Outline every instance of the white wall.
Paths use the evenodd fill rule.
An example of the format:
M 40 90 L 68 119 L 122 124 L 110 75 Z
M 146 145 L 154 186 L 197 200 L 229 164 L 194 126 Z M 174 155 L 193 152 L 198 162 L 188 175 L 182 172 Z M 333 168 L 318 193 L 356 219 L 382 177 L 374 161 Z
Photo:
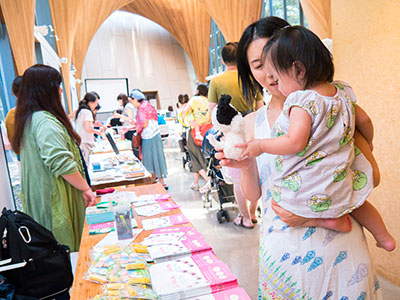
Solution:
M 82 77 L 82 82 L 86 78 L 113 78 L 127 77 L 129 82 L 129 89 L 138 88 L 144 91 L 158 90 L 161 108 L 165 109 L 171 104 L 175 109 L 178 95 L 182 93 L 193 94 L 191 83 L 194 79 L 192 66 L 188 67 L 185 57 L 185 52 L 178 42 L 162 27 L 146 18 L 126 12 L 116 11 L 104 22 L 95 35 L 88 50 L 85 60 Z M 86 91 L 82 90 L 82 97 Z
M 0 180 L 0 213 L 4 206 L 5 207 L 9 209 L 14 209 L 14 204 L 12 195 L 12 191 L 10 181 L 5 153 L 2 133 L 0 133 L 0 175 L 1 173 Z M 3 126 L 0 130 L 0 131 L 5 130 Z

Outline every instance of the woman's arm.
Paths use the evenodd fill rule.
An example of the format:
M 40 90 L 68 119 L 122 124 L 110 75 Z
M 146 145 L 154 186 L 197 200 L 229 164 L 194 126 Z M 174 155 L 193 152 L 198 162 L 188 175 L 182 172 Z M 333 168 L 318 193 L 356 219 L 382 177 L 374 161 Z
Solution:
M 102 132 L 94 129 L 92 126 L 93 123 L 90 121 L 84 121 L 84 127 L 85 131 L 88 131 L 86 132 L 95 134 L 99 135 L 102 135 Z
M 75 188 L 81 191 L 85 202 L 85 206 L 91 206 L 95 204 L 96 198 L 90 187 L 86 181 L 82 176 L 79 171 L 74 172 L 76 173 L 70 174 L 61 175 L 65 180 Z
M 359 128 L 356 128 L 356 130 L 354 134 L 355 144 L 360 150 L 364 155 L 370 163 L 373 169 L 373 181 L 374 187 L 378 186 L 380 182 L 380 173 L 379 168 L 375 159 L 372 153 L 370 146 L 367 141 L 365 137 L 357 130 Z
M 367 114 L 360 106 L 356 105 L 355 107 L 356 123 L 356 127 L 362 135 L 363 135 L 371 149 L 372 151 L 373 147 L 372 145 L 374 134 L 374 130 L 372 121 Z
M 215 154 L 216 158 L 220 160 L 220 164 L 224 166 L 241 169 L 241 178 L 240 180 L 242 193 L 244 194 L 245 198 L 255 203 L 261 196 L 261 188 L 259 182 L 258 170 L 257 165 L 255 159 L 245 159 L 241 161 L 235 161 L 230 159 L 226 159 L 221 149 L 216 149 L 221 151 Z M 253 139 L 254 137 L 254 127 L 255 123 L 256 113 L 252 113 L 247 115 L 244 119 L 245 124 L 246 140 Z
M 311 117 L 304 109 L 297 107 L 292 107 L 290 113 L 290 123 L 288 133 L 275 138 L 258 139 L 252 140 L 245 144 L 236 145 L 236 146 L 245 149 L 239 158 L 240 160 L 246 157 L 256 157 L 264 153 L 269 153 L 279 155 L 295 154 L 303 150 L 306 146 L 310 135 L 311 127 Z

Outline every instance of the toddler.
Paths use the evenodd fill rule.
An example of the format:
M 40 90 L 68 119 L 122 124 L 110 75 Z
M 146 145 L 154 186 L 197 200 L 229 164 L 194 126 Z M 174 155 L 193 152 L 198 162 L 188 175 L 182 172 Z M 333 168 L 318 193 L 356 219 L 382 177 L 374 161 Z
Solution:
M 272 180 L 272 197 L 280 206 L 297 215 L 310 219 L 304 226 L 318 226 L 344 232 L 351 231 L 351 221 L 349 213 L 354 217 L 374 235 L 378 246 L 392 252 L 397 243 L 387 230 L 378 212 L 366 199 L 373 187 L 371 166 L 363 154 L 354 145 L 353 135 L 356 127 L 366 139 L 372 149 L 373 127 L 370 118 L 356 103 L 354 94 L 350 86 L 343 82 L 333 82 L 334 67 L 330 53 L 315 34 L 299 25 L 282 29 L 269 40 L 263 50 L 264 70 L 275 79 L 274 85 L 287 97 L 283 110 L 271 130 L 271 138 L 253 140 L 244 145 L 237 145 L 245 149 L 239 159 L 258 156 L 264 152 L 278 155 L 275 159 L 275 175 Z

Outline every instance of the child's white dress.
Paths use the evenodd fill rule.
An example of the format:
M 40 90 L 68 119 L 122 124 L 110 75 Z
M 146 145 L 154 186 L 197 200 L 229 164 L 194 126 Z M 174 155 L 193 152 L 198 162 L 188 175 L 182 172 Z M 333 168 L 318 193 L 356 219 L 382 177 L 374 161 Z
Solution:
M 276 137 L 288 133 L 289 125 L 289 114 L 292 107 L 300 107 L 306 111 L 312 119 L 310 136 L 307 145 L 304 150 L 296 154 L 276 156 L 275 161 L 275 170 L 273 177 L 272 197 L 284 208 L 299 216 L 315 218 L 333 218 L 348 213 L 363 204 L 373 187 L 371 166 L 363 154 L 354 145 L 353 135 L 355 128 L 355 96 L 350 86 L 342 82 L 333 82 L 337 89 L 336 95 L 332 97 L 323 96 L 312 90 L 297 91 L 289 95 L 286 100 L 281 114 L 272 128 L 271 137 Z
M 371 259 L 361 226 L 352 218 L 353 227 L 350 233 L 341 233 L 323 228 L 309 227 L 290 227 L 280 220 L 271 208 L 272 191 L 270 181 L 274 167 L 274 155 L 264 153 L 257 158 L 257 164 L 262 192 L 262 216 L 259 261 L 259 300 L 382 300 L 380 285 L 376 277 L 375 267 Z M 257 111 L 255 126 L 255 138 L 263 139 L 269 137 L 270 130 L 267 120 L 267 105 Z

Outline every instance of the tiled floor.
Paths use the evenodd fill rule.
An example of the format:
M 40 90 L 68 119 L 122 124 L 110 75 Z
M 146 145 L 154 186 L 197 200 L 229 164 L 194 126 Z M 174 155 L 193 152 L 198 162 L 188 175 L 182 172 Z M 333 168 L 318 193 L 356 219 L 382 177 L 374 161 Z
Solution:
M 259 224 L 252 230 L 234 226 L 232 222 L 219 224 L 217 220 L 216 214 L 219 208 L 217 203 L 213 202 L 213 208 L 207 209 L 203 207 L 201 196 L 200 192 L 195 192 L 189 189 L 193 176 L 187 169 L 183 169 L 182 162 L 182 154 L 176 149 L 165 149 L 167 159 L 168 169 L 168 177 L 166 181 L 169 187 L 169 191 L 172 195 L 174 200 L 180 205 L 183 212 L 191 221 L 195 228 L 203 234 L 206 240 L 212 247 L 217 256 L 223 261 L 228 264 L 233 274 L 237 276 L 239 283 L 247 292 L 252 300 L 258 299 L 258 262 Z M 382 278 L 380 280 L 384 300 L 400 300 L 400 287 L 394 285 L 386 279 Z M 236 216 L 238 212 L 235 206 L 227 203 L 224 207 L 226 207 L 232 219 Z

